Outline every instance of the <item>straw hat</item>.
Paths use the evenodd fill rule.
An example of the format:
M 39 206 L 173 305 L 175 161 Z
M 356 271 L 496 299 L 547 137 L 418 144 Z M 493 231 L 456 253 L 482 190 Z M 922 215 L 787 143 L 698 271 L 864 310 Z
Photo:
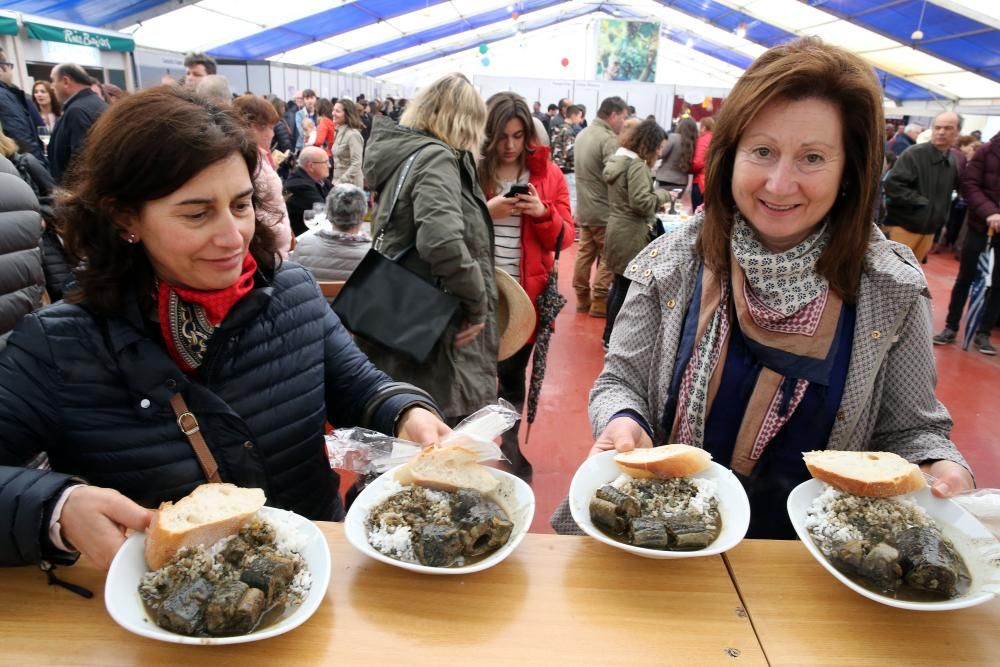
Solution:
M 528 342 L 536 327 L 536 315 L 534 307 L 526 292 L 514 278 L 501 269 L 495 269 L 498 295 L 497 322 L 500 335 L 498 357 L 499 362 L 512 356 Z

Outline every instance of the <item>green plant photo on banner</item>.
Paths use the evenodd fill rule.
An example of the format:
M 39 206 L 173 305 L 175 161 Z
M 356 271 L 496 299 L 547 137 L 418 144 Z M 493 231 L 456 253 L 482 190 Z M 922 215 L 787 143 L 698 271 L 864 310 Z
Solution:
M 596 78 L 601 80 L 654 82 L 655 78 L 660 26 L 659 22 L 639 22 L 608 19 L 600 21 L 598 27 L 598 42 Z

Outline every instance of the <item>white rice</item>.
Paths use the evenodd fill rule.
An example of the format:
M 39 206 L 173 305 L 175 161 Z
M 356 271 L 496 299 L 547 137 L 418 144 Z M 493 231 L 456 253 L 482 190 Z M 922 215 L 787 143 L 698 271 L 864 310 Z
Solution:
M 933 525 L 931 520 L 924 509 L 911 499 L 903 497 L 885 498 L 862 497 L 846 493 L 825 483 L 823 492 L 815 498 L 806 513 L 804 524 L 819 549 L 829 557 L 835 547 L 845 542 L 858 539 L 881 541 L 884 537 L 912 527 Z

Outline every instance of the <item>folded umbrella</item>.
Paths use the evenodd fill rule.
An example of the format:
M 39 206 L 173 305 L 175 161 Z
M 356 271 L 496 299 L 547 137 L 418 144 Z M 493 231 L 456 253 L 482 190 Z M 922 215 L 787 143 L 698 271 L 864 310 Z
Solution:
M 969 305 L 963 335 L 963 350 L 967 350 L 975 335 L 982 318 L 987 292 L 991 288 L 992 276 L 995 258 L 992 240 L 993 232 L 990 228 L 986 247 L 979 256 L 977 263 L 977 274 L 970 288 Z
M 527 400 L 527 421 L 528 425 L 525 437 L 526 444 L 530 437 L 531 427 L 535 419 L 547 362 L 547 356 L 556 317 L 568 301 L 558 290 L 558 262 L 563 235 L 561 231 L 556 246 L 554 263 L 544 288 L 537 300 L 538 317 L 536 339 L 532 359 L 532 367 Z

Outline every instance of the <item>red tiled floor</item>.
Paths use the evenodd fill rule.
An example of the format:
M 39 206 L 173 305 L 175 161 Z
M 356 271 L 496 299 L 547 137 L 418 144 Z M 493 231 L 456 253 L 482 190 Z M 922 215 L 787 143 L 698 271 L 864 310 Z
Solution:
M 560 290 L 570 300 L 558 318 L 537 418 L 524 451 L 534 466 L 533 488 L 536 495 L 536 513 L 531 532 L 550 532 L 548 517 L 567 492 L 572 475 L 593 442 L 587 415 L 587 399 L 590 388 L 603 363 L 601 337 L 604 321 L 576 313 L 571 282 L 572 268 L 575 257 L 574 246 L 560 260 Z M 980 487 L 1000 487 L 1000 429 L 994 418 L 994 393 L 1000 386 L 1000 358 L 984 356 L 973 350 L 963 352 L 958 345 L 935 348 L 939 375 L 938 395 L 951 412 L 955 423 L 952 437 L 972 465 Z M 933 255 L 925 267 L 932 295 L 936 330 L 942 328 L 949 295 L 959 265 L 951 256 Z M 525 441 L 526 425 L 521 425 L 521 442 Z

